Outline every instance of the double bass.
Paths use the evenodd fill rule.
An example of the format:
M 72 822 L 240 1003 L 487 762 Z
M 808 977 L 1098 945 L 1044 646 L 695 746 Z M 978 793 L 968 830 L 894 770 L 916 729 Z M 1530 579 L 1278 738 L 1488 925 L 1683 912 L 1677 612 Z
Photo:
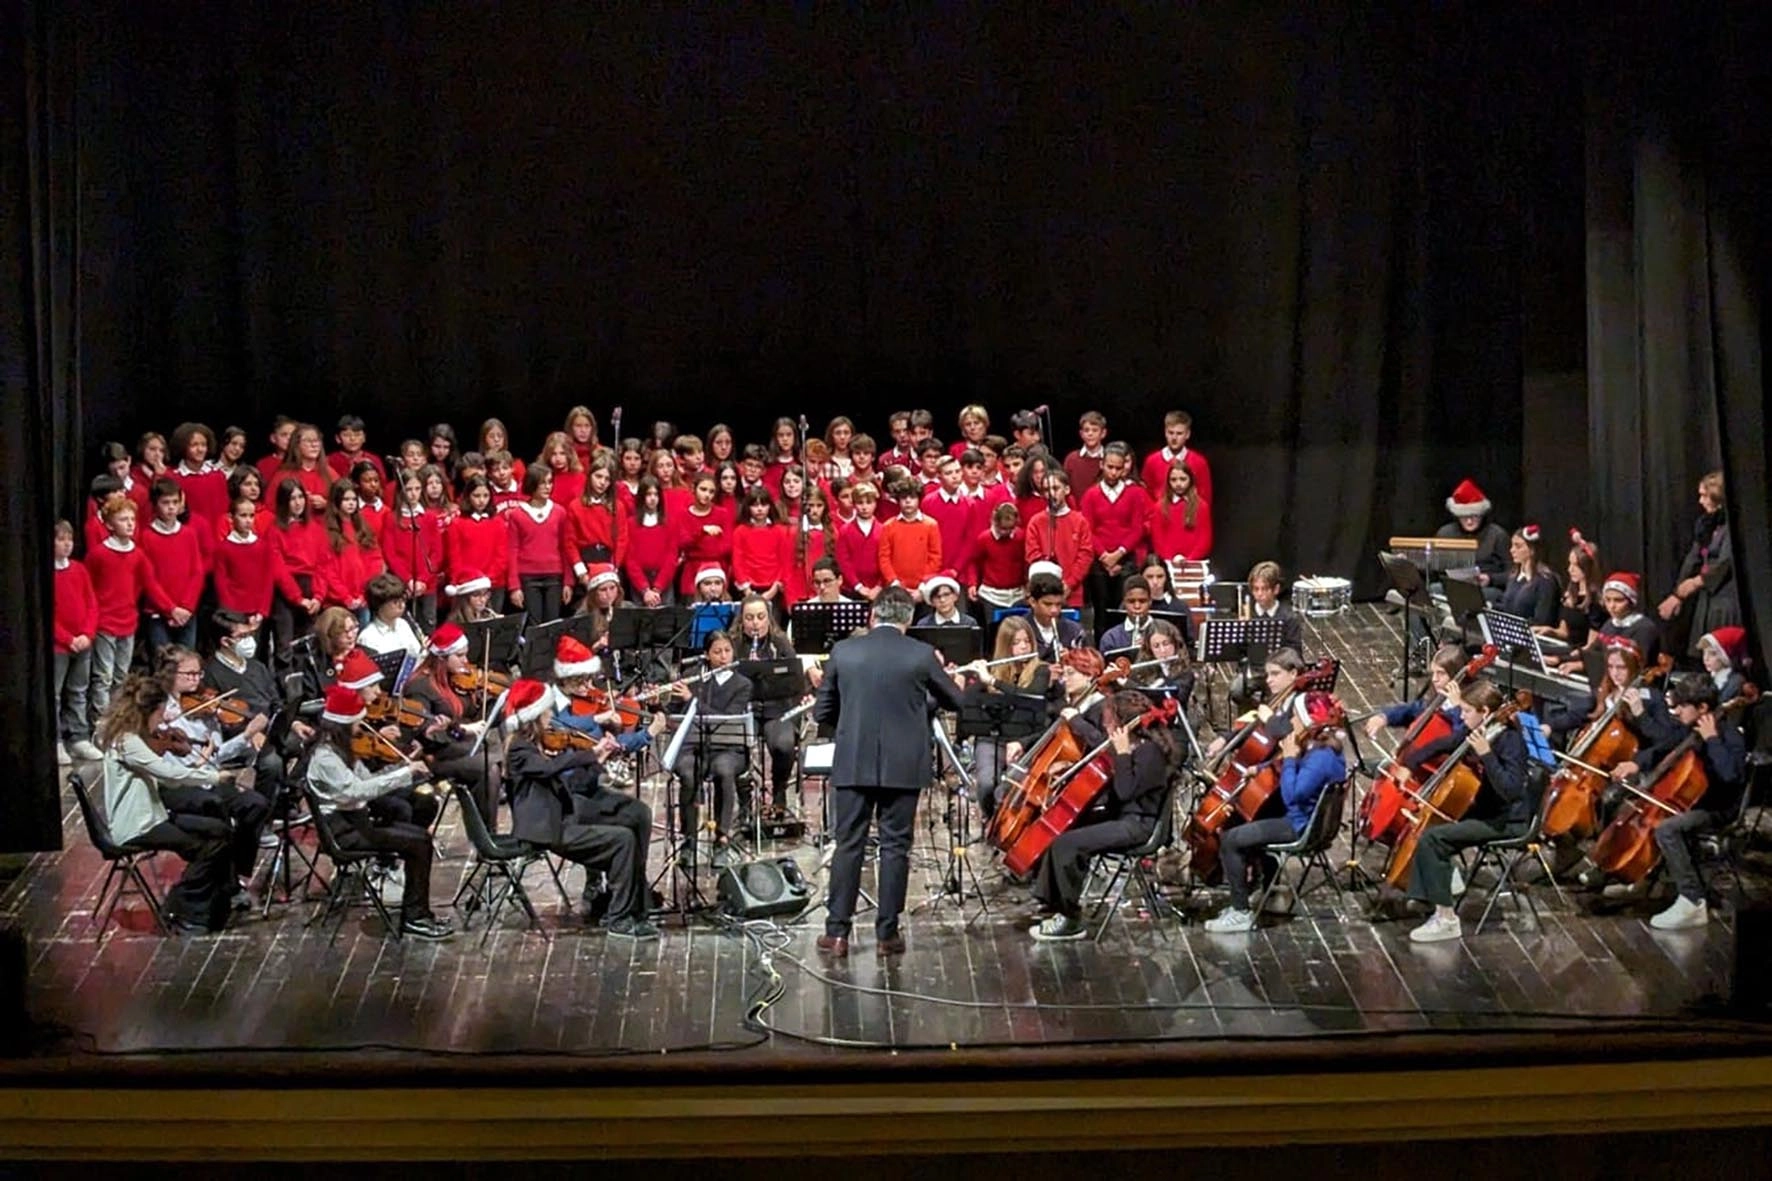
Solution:
M 1631 797 L 1596 840 L 1589 857 L 1602 872 L 1624 883 L 1639 883 L 1660 862 L 1661 854 L 1655 840 L 1655 830 L 1667 817 L 1683 814 L 1696 806 L 1710 786 L 1699 750 L 1701 738 L 1693 729 L 1644 778 L 1647 787 L 1624 785 Z M 1750 684 L 1736 697 L 1718 707 L 1719 718 L 1750 705 L 1758 699 L 1758 689 Z
M 1408 785 L 1412 779 L 1402 761 L 1406 755 L 1450 737 L 1454 731 L 1442 708 L 1445 698 L 1444 691 L 1436 691 L 1423 702 L 1421 711 L 1399 741 L 1393 754 L 1381 767 L 1362 803 L 1359 814 L 1359 833 L 1369 842 L 1392 844 L 1405 825 L 1404 812 L 1410 798 Z M 1498 650 L 1495 645 L 1487 645 L 1453 676 L 1452 685 L 1467 684 L 1497 658 Z M 1443 759 L 1430 759 L 1422 765 L 1424 773 L 1430 775 L 1442 765 Z
M 1272 765 L 1279 743 L 1265 731 L 1263 718 L 1253 715 L 1231 737 L 1205 769 L 1213 781 L 1194 806 L 1182 838 L 1191 851 L 1190 867 L 1201 880 L 1210 880 L 1217 873 L 1219 840 L 1235 817 L 1247 821 L 1255 819 L 1279 785 L 1278 769 Z M 1274 714 L 1288 707 L 1295 694 L 1333 685 L 1340 667 L 1334 659 L 1325 658 L 1300 672 L 1289 689 L 1270 704 Z
M 1548 838 L 1568 834 L 1588 836 L 1598 827 L 1598 803 L 1609 781 L 1610 769 L 1634 758 L 1640 747 L 1640 739 L 1620 714 L 1627 694 L 1633 694 L 1666 673 L 1672 666 L 1672 657 L 1664 654 L 1658 664 L 1640 672 L 1627 686 L 1612 695 L 1603 711 L 1579 732 L 1547 786 L 1543 832 Z
M 1482 782 L 1479 773 L 1465 761 L 1471 750 L 1472 734 L 1468 735 L 1447 757 L 1438 770 L 1417 789 L 1401 786 L 1409 798 L 1404 810 L 1406 823 L 1398 835 L 1386 864 L 1384 879 L 1386 885 L 1400 890 L 1406 886 L 1420 840 L 1429 827 L 1462 819 L 1477 798 Z M 1480 725 L 1486 739 L 1492 739 L 1522 710 L 1530 704 L 1531 696 L 1523 692 L 1498 708 Z

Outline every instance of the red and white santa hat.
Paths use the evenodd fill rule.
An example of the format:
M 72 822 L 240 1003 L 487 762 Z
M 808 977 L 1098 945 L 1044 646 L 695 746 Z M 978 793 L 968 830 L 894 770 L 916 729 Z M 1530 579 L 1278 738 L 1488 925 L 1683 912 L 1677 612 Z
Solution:
M 1295 718 L 1305 726 L 1320 726 L 1334 723 L 1342 717 L 1342 708 L 1332 695 L 1323 691 L 1311 691 L 1294 696 L 1293 701 Z
M 619 577 L 615 565 L 608 563 L 592 563 L 586 567 L 584 573 L 588 589 L 594 590 L 603 585 L 619 582 Z
M 1049 560 L 1039 560 L 1030 564 L 1027 572 L 1029 578 L 1042 574 L 1049 574 L 1056 578 L 1063 579 L 1063 568 L 1056 562 Z
M 1606 576 L 1602 586 L 1602 593 L 1609 591 L 1616 592 L 1624 596 L 1633 604 L 1641 602 L 1641 579 L 1639 575 L 1631 572 L 1615 572 Z
M 708 564 L 699 568 L 696 573 L 694 583 L 698 587 L 704 582 L 711 580 L 717 580 L 724 584 L 727 580 L 726 575 L 722 567 L 717 564 Z
M 557 680 L 596 675 L 600 668 L 600 661 L 584 643 L 570 635 L 563 635 L 557 644 L 553 667 L 554 675 Z
M 480 591 L 488 591 L 492 589 L 491 579 L 484 573 L 476 569 L 464 568 L 458 572 L 459 578 L 457 582 L 444 587 L 444 593 L 452 599 Z
M 1600 636 L 1600 643 L 1602 647 L 1622 650 L 1628 652 L 1640 660 L 1642 653 L 1635 641 L 1628 636 L 1617 634 L 1609 634 Z
M 925 600 L 930 599 L 935 592 L 945 587 L 959 594 L 962 590 L 953 570 L 943 570 L 926 579 L 920 587 L 920 591 Z
M 453 622 L 445 622 L 432 633 L 427 644 L 428 650 L 433 656 L 447 656 L 466 652 L 468 645 L 467 639 L 461 628 Z
M 344 725 L 351 725 L 365 717 L 366 707 L 362 697 L 356 690 L 340 684 L 327 687 L 321 716 L 323 721 Z
M 1700 641 L 1701 649 L 1708 647 L 1721 655 L 1732 669 L 1741 668 L 1747 658 L 1746 633 L 1742 627 L 1732 625 L 1718 628 L 1703 635 Z
M 554 693 L 550 687 L 537 680 L 525 678 L 515 682 L 507 692 L 504 700 L 505 724 L 506 730 L 513 730 L 535 721 L 555 704 Z
M 1492 506 L 1487 496 L 1473 480 L 1466 478 L 1457 485 L 1446 502 L 1447 510 L 1456 517 L 1481 517 L 1488 514 Z
M 352 690 L 360 690 L 378 685 L 383 679 L 383 672 L 362 649 L 354 648 L 346 655 L 339 670 L 336 683 Z

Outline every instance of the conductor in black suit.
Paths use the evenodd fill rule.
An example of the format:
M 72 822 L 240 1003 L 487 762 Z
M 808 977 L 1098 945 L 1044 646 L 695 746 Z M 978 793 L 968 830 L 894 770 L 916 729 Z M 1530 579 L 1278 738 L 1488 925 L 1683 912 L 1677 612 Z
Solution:
M 880 854 L 876 934 L 879 954 L 900 954 L 906 945 L 897 925 L 908 888 L 908 857 L 918 799 L 931 777 L 929 698 L 945 708 L 959 709 L 962 691 L 944 672 L 934 649 L 903 634 L 914 614 L 914 601 L 905 589 L 889 586 L 874 600 L 870 632 L 838 643 L 829 656 L 814 708 L 815 721 L 835 727 L 835 753 L 829 781 L 834 791 L 833 822 L 838 836 L 828 884 L 826 933 L 817 940 L 820 951 L 846 957 L 870 823 L 878 815 Z

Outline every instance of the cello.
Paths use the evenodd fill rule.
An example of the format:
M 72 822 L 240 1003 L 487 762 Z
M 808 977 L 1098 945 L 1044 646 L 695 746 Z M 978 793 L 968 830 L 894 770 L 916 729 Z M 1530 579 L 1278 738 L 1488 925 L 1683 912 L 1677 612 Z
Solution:
M 1061 719 L 1042 741 L 1035 757 L 1029 760 L 1025 775 L 1018 781 L 1005 774 L 1011 789 L 998 810 L 986 840 L 1002 852 L 1005 866 L 1014 874 L 1027 874 L 1050 847 L 1098 797 L 1114 774 L 1109 739 L 1086 751 L 1068 719 Z M 1130 731 L 1156 722 L 1172 722 L 1179 709 L 1170 698 L 1125 723 Z
M 1276 753 L 1278 742 L 1267 733 L 1260 715 L 1252 715 L 1231 737 L 1205 769 L 1213 781 L 1197 802 L 1182 835 L 1191 852 L 1190 868 L 1203 880 L 1209 880 L 1217 873 L 1219 839 L 1234 817 L 1252 821 L 1278 787 L 1278 773 L 1264 775 Z M 1326 658 L 1299 672 L 1292 685 L 1272 703 L 1270 716 L 1288 707 L 1295 694 L 1333 685 L 1340 667 L 1335 660 Z
M 1441 708 L 1445 699 L 1445 691 L 1436 691 L 1423 702 L 1421 711 L 1399 741 L 1393 754 L 1381 767 L 1362 803 L 1359 814 L 1359 833 L 1369 842 L 1392 844 L 1404 825 L 1404 810 L 1410 798 L 1408 784 L 1413 778 L 1401 762 L 1405 755 L 1452 736 L 1453 729 Z M 1499 654 L 1496 645 L 1487 645 L 1452 677 L 1453 686 L 1466 684 L 1491 664 Z M 1442 765 L 1444 759 L 1429 759 L 1422 767 L 1429 776 Z
M 1710 786 L 1699 750 L 1701 738 L 1694 728 L 1663 758 L 1645 779 L 1647 787 L 1623 785 L 1631 797 L 1596 840 L 1589 857 L 1602 872 L 1625 883 L 1641 882 L 1660 861 L 1661 855 L 1655 840 L 1655 830 L 1667 817 L 1683 814 L 1696 806 Z M 1721 718 L 1754 703 L 1759 695 L 1757 688 L 1749 683 L 1740 695 L 1721 705 L 1715 713 Z
M 1433 825 L 1460 820 L 1476 800 L 1482 784 L 1480 774 L 1465 761 L 1471 750 L 1471 733 L 1465 738 L 1417 791 L 1404 784 L 1399 785 L 1408 798 L 1403 810 L 1405 822 L 1394 843 L 1385 868 L 1384 883 L 1399 890 L 1406 885 L 1421 837 Z M 1486 738 L 1492 738 L 1520 712 L 1530 704 L 1531 697 L 1523 692 L 1498 708 L 1480 725 Z
M 1627 686 L 1612 694 L 1604 709 L 1582 729 L 1565 754 L 1557 756 L 1563 762 L 1547 784 L 1543 835 L 1553 837 L 1572 833 L 1579 836 L 1591 835 L 1598 826 L 1598 803 L 1610 779 L 1610 769 L 1634 758 L 1640 747 L 1640 739 L 1620 714 L 1627 695 L 1634 693 L 1666 673 L 1672 666 L 1672 657 L 1664 654 L 1656 665 L 1641 671 Z

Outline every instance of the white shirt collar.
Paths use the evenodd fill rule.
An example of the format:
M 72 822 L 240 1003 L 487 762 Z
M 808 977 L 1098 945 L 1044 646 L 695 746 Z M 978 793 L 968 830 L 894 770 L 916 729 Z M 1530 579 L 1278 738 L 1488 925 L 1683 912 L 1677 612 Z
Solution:
M 254 531 L 241 536 L 235 529 L 231 529 L 226 536 L 226 541 L 241 545 L 249 545 L 257 542 L 257 536 Z
M 1116 503 L 1119 497 L 1124 493 L 1127 483 L 1123 480 L 1111 486 L 1104 481 L 1097 484 L 1104 496 L 1112 503 Z
M 723 687 L 730 679 L 733 675 L 731 668 L 721 668 L 713 673 L 712 679 L 716 685 Z
M 156 532 L 164 536 L 175 536 L 182 528 L 182 523 L 175 519 L 168 528 L 157 516 L 149 521 L 149 526 Z
M 71 567 L 71 559 L 58 558 L 54 560 L 54 569 L 59 571 Z
M 105 538 L 103 544 L 106 547 L 120 553 L 127 553 L 136 549 L 134 540 L 124 541 L 113 535 Z
M 1172 451 L 1166 444 L 1160 453 L 1164 456 L 1165 461 L 1172 464 L 1178 460 L 1184 460 L 1188 452 L 1185 446 L 1179 451 Z
M 518 507 L 522 509 L 532 520 L 538 524 L 545 522 L 554 511 L 555 505 L 550 499 L 539 510 L 529 501 L 518 502 Z
M 1086 448 L 1079 448 L 1078 454 L 1083 458 L 1092 459 L 1100 459 L 1104 457 L 1105 451 L 1105 444 L 1096 446 L 1093 450 Z

